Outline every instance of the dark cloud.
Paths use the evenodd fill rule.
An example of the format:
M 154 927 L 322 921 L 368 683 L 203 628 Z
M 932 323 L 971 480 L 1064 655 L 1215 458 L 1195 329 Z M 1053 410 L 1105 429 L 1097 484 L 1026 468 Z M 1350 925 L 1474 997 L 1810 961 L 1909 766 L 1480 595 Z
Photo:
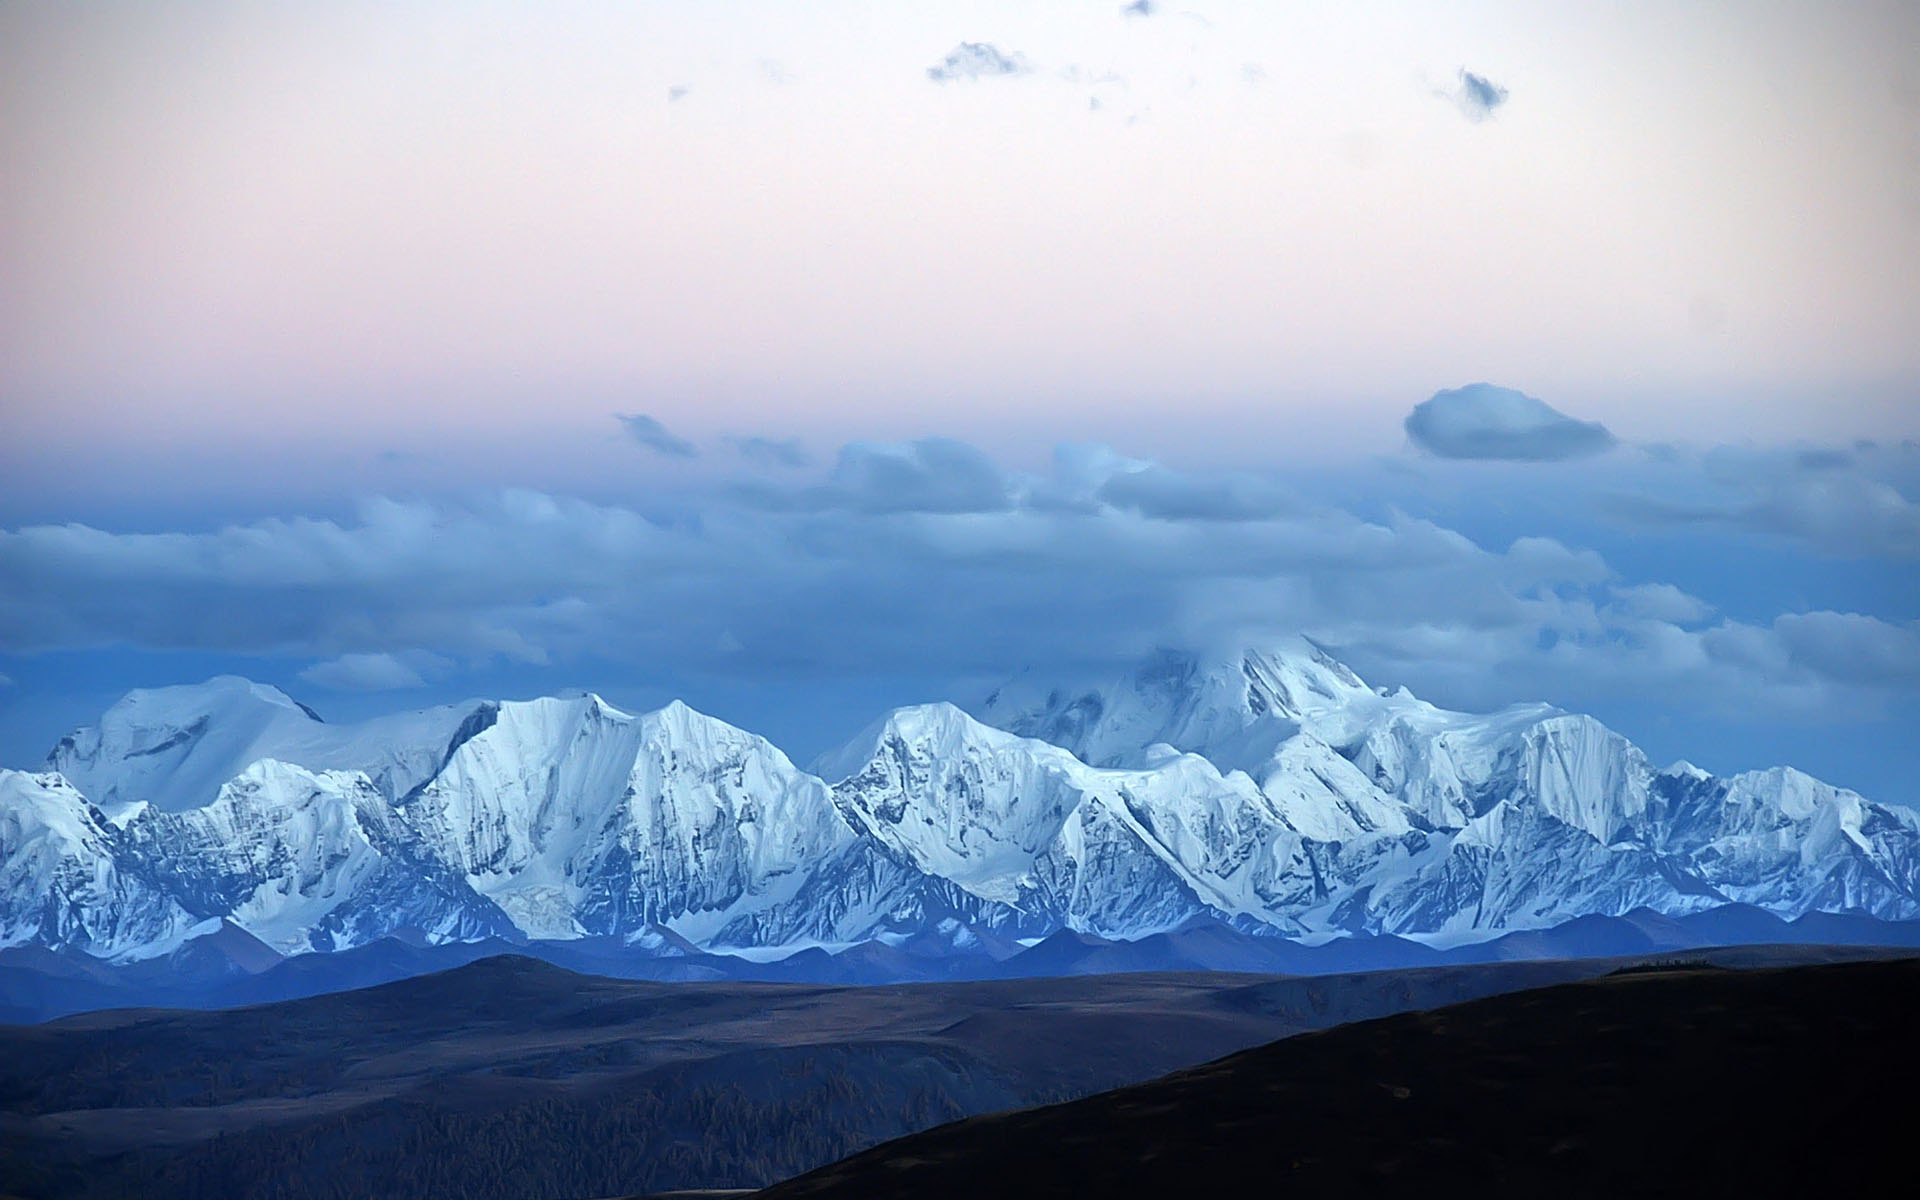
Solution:
M 1443 90 L 1440 94 L 1454 102 L 1469 120 L 1480 122 L 1490 118 L 1508 101 L 1508 90 L 1475 73 L 1463 68 L 1458 72 L 1458 86 L 1450 90 Z
M 1856 456 L 1853 451 L 1843 448 L 1816 447 L 1802 450 L 1795 455 L 1797 465 L 1807 470 L 1835 470 L 1849 468 L 1855 464 Z
M 1066 448 L 1042 476 L 1011 472 L 965 443 L 933 438 L 908 444 L 846 446 L 824 484 L 688 500 L 698 519 L 659 520 L 627 507 L 519 490 L 460 502 L 368 502 L 351 521 L 283 517 L 199 532 L 117 533 L 74 524 L 0 531 L 0 577 L 33 585 L 0 589 L 0 641 L 16 654 L 101 647 L 325 660 L 307 668 L 308 681 L 335 687 L 410 687 L 441 662 L 622 662 L 653 673 L 858 677 L 912 670 L 922 679 L 1067 662 L 1121 661 L 1156 644 L 1202 644 L 1299 631 L 1354 657 L 1356 666 L 1451 702 L 1480 705 L 1539 696 L 1570 704 L 1612 696 L 1750 713 L 1832 715 L 1914 698 L 1920 631 L 1867 615 L 1813 611 L 1762 624 L 1723 618 L 1676 587 L 1619 578 L 1598 554 L 1540 537 L 1492 549 L 1442 525 L 1398 515 L 1379 520 L 1286 496 L 1278 483 L 1239 473 L 1178 472 L 1095 447 Z
M 671 85 L 667 91 L 667 99 L 669 103 L 678 102 L 689 94 L 690 88 L 686 85 Z
M 975 42 L 962 42 L 949 52 L 941 62 L 927 69 L 928 78 L 936 82 L 943 83 L 952 81 L 1023 75 L 1032 72 L 1032 66 L 1017 52 L 1004 52 L 991 44 Z
M 699 451 L 692 443 L 671 433 L 657 419 L 645 414 L 615 414 L 616 418 L 634 440 L 660 454 L 668 457 L 693 458 L 698 456 Z
M 1013 481 L 988 456 L 967 443 L 945 438 L 928 438 L 901 445 L 854 443 L 842 449 L 825 488 L 809 490 L 807 497 L 831 507 L 876 514 L 913 512 L 942 514 L 1002 512 L 1014 506 Z
M 1418 447 L 1443 458 L 1526 461 L 1556 461 L 1599 453 L 1612 447 L 1616 440 L 1601 423 L 1576 420 L 1521 392 L 1478 382 L 1458 389 L 1444 390 L 1414 408 L 1403 424 L 1409 437 Z
M 1659 461 L 1667 471 L 1645 482 L 1637 492 L 1610 494 L 1603 499 L 1607 511 L 1634 523 L 1653 527 L 1731 530 L 1794 540 L 1821 554 L 1863 558 L 1920 559 L 1920 504 L 1911 497 L 1920 481 L 1907 455 L 1898 450 L 1856 446 L 1850 450 L 1811 448 L 1779 452 L 1725 446 L 1694 457 L 1678 450 Z
M 801 469 L 812 464 L 812 459 L 797 438 L 776 439 L 758 435 L 735 437 L 727 439 L 743 458 L 758 465 Z

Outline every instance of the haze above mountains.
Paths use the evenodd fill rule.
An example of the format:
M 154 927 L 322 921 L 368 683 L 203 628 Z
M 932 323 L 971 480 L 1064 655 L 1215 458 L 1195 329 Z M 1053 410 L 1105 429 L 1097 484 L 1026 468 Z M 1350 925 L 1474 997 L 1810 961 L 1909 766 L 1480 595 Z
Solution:
M 1482 716 L 1443 711 L 1401 690 L 1385 695 L 1303 639 L 1213 658 L 1164 651 L 1122 677 L 1074 687 L 1023 677 L 997 690 L 971 715 L 948 703 L 895 709 L 804 771 L 768 741 L 677 704 L 637 716 L 590 695 L 452 706 L 333 726 L 279 691 L 234 678 L 134 693 L 54 747 L 44 773 L 0 772 L 0 945 L 33 944 L 127 962 L 166 954 L 228 922 L 284 954 L 345 949 L 394 935 L 429 942 L 617 938 L 638 953 L 770 953 L 877 941 L 932 955 L 994 952 L 1063 931 L 1130 940 L 1209 920 L 1255 936 L 1401 935 L 1443 945 L 1643 909 L 1675 917 L 1741 903 L 1787 918 L 1836 911 L 1895 921 L 1920 916 L 1920 818 L 1782 767 L 1720 779 L 1682 763 L 1662 770 L 1596 720 L 1533 704 Z

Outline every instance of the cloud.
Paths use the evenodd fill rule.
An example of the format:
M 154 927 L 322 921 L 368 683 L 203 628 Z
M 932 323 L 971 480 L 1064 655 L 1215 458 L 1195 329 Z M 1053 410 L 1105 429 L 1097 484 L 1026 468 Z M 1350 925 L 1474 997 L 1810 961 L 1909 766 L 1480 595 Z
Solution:
M 673 434 L 658 420 L 646 414 L 615 414 L 616 418 L 634 440 L 665 457 L 692 458 L 699 456 L 699 450 L 690 442 Z
M 384 691 L 412 689 L 425 686 L 427 681 L 419 669 L 392 653 L 348 653 L 331 660 L 313 664 L 298 673 L 301 679 L 316 686 L 337 691 Z M 447 664 L 436 656 L 415 654 L 408 657 L 442 668 Z
M 1213 478 L 1199 478 L 1166 469 L 1156 464 L 1144 464 L 1140 468 L 1118 472 L 1104 482 L 1095 494 L 1100 502 L 1148 517 L 1174 521 L 1191 520 L 1243 521 L 1262 520 L 1303 509 L 1301 501 L 1275 480 L 1245 475 L 1225 475 Z
M 1613 602 L 1621 612 L 1629 616 L 1680 625 L 1692 625 L 1707 621 L 1715 610 L 1703 601 L 1670 584 L 1662 583 L 1648 583 L 1613 588 Z
M 1727 624 L 1708 632 L 1704 640 L 1710 654 L 1773 678 L 1791 678 L 1871 685 L 1913 685 L 1920 682 L 1920 624 L 1898 625 L 1858 613 L 1816 612 L 1782 615 L 1766 627 Z
M 687 96 L 691 90 L 688 85 L 677 84 L 669 87 L 667 91 L 667 99 L 670 104 L 678 102 Z
M 4 673 L 0 673 L 0 690 L 8 689 L 14 686 L 14 682 L 12 678 Z
M 1158 7 L 1154 0 L 1133 0 L 1121 8 L 1120 12 L 1123 17 L 1150 17 L 1158 11 Z
M 1475 73 L 1462 68 L 1458 73 L 1458 85 L 1451 89 L 1442 89 L 1437 94 L 1454 102 L 1468 119 L 1477 123 L 1490 119 L 1508 100 L 1508 90 Z
M 1816 677 L 1864 683 L 1920 683 L 1920 623 L 1895 625 L 1864 614 L 1824 611 L 1778 616 L 1771 626 L 1792 662 L 1803 667 Z
M 1555 461 L 1599 453 L 1612 447 L 1616 440 L 1601 423 L 1576 420 L 1561 413 L 1541 401 L 1514 390 L 1478 382 L 1458 389 L 1444 390 L 1414 408 L 1404 422 L 1407 435 L 1422 449 L 1443 458 L 1524 461 Z
M 847 500 L 848 506 L 870 513 L 914 512 L 967 513 L 1004 511 L 1011 506 L 1011 485 L 1008 476 L 985 454 L 965 442 L 942 438 L 927 438 L 903 445 L 856 443 L 843 447 L 830 482 Z
M 927 76 L 935 82 L 942 83 L 958 80 L 978 80 L 982 78 L 1016 76 L 1031 73 L 1032 67 L 1021 54 L 1004 52 L 991 44 L 975 42 L 961 42 L 941 62 L 927 69 Z
M 1797 465 L 1806 470 L 1837 470 L 1852 467 L 1858 461 L 1852 449 L 1833 447 L 1816 447 L 1799 450 L 1794 456 Z
M 801 469 L 812 464 L 812 459 L 797 438 L 776 439 L 763 436 L 741 436 L 728 439 L 730 443 L 743 458 L 758 465 Z
M 966 442 L 926 440 L 845 446 L 824 483 L 683 495 L 674 517 L 526 490 L 444 501 L 368 501 L 352 519 L 278 518 L 198 531 L 120 533 L 71 524 L 0 531 L 0 577 L 33 585 L 0 589 L 0 643 L 19 653 L 112 647 L 319 660 L 302 677 L 329 688 L 410 688 L 459 662 L 616 663 L 660 679 L 699 673 L 757 684 L 775 679 L 916 678 L 929 694 L 953 694 L 951 680 L 1038 666 L 1117 664 L 1162 644 L 1206 645 L 1299 631 L 1320 640 L 1380 682 L 1404 683 L 1440 702 L 1480 708 L 1536 697 L 1579 708 L 1605 701 L 1678 710 L 1840 721 L 1913 704 L 1920 684 L 1920 630 L 1863 613 L 1816 611 L 1734 621 L 1664 580 L 1624 579 L 1598 552 L 1539 536 L 1491 547 L 1433 521 L 1392 513 L 1378 520 L 1290 493 L 1281 480 L 1238 472 L 1179 471 L 1096 447 L 1067 447 L 1038 475 L 1011 471 Z
M 1002 512 L 1014 506 L 1014 481 L 981 451 L 964 442 L 942 438 L 927 438 L 904 444 L 852 443 L 842 448 L 826 484 L 787 488 L 746 484 L 737 493 L 760 507 L 798 511 L 847 511 L 874 514 L 928 513 L 935 514 Z
M 1731 530 L 1796 541 L 1824 555 L 1867 558 L 1920 559 L 1920 506 L 1909 493 L 1920 484 L 1920 456 L 1901 449 L 1864 445 L 1849 449 L 1825 448 L 1774 451 L 1722 446 L 1699 456 L 1676 450 L 1658 460 L 1665 469 L 1632 492 L 1608 494 L 1602 501 L 1606 510 L 1631 522 L 1650 527 Z

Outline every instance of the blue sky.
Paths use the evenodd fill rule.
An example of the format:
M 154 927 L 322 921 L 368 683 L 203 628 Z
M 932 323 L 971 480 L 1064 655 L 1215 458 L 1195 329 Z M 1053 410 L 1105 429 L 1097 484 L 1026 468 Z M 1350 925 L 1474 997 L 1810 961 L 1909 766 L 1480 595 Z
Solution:
M 1157 5 L 715 5 L 6 7 L 0 21 L 0 451 L 0 763 L 24 765 L 127 688 L 234 671 L 281 684 L 329 715 L 586 686 L 638 707 L 681 696 L 809 757 L 895 703 L 971 695 L 1024 665 L 1072 676 L 1169 644 L 1213 646 L 1301 629 L 1340 651 L 1368 678 L 1466 708 L 1538 699 L 1597 713 L 1650 750 L 1722 771 L 1789 762 L 1887 801 L 1911 804 L 1920 743 L 1920 85 L 1911 5 L 1627 5 L 1556 13 L 1525 5 Z

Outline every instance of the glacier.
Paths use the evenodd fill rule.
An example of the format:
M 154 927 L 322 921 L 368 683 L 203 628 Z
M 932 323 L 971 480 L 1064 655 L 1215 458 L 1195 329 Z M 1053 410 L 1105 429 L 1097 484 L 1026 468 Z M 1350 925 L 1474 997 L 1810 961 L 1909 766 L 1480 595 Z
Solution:
M 1489 714 L 1457 713 L 1366 682 L 1318 646 L 1296 637 L 1217 654 L 1165 650 L 1114 676 L 1067 683 L 1022 674 L 968 711 L 946 702 L 895 709 L 803 770 L 769 741 L 675 702 L 653 713 L 629 714 L 590 694 L 519 701 L 481 700 L 334 726 L 275 688 L 232 677 L 133 693 L 55 745 L 41 772 L 0 770 L 0 947 L 37 945 L 126 962 L 156 957 L 230 924 L 283 954 L 328 952 L 398 935 L 430 943 L 607 938 L 627 945 L 751 953 L 874 941 L 953 950 L 1072 932 L 1128 940 L 1215 919 L 1249 934 L 1303 938 L 1388 934 L 1443 943 L 1645 910 L 1677 917 L 1741 903 L 1790 919 L 1821 911 L 1899 920 L 1920 917 L 1920 817 L 1782 767 L 1719 778 L 1682 763 L 1658 770 L 1632 743 L 1592 718 L 1533 703 Z

